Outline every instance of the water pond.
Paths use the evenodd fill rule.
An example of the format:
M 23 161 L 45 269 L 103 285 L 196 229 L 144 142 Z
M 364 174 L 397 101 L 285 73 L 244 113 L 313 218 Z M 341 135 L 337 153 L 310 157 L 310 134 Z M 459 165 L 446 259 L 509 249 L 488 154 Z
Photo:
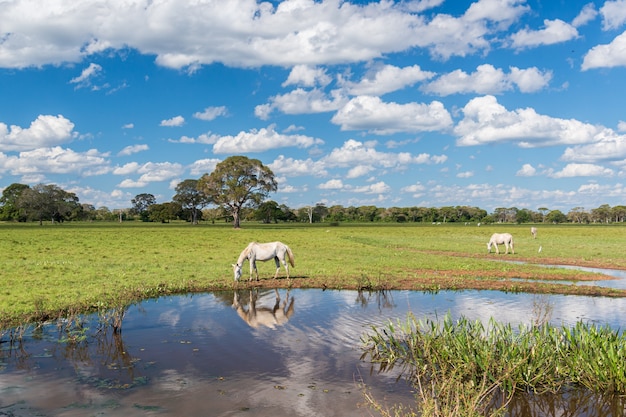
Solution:
M 569 296 L 539 296 L 486 291 L 473 291 L 428 293 L 407 291 L 372 292 L 305 290 L 262 290 L 253 298 L 248 290 L 165 297 L 143 301 L 126 309 L 120 333 L 114 333 L 110 325 L 102 325 L 103 317 L 89 316 L 73 322 L 53 323 L 25 330 L 20 342 L 11 342 L 9 333 L 0 337 L 0 416 L 368 416 L 377 414 L 364 405 L 363 386 L 383 404 L 414 403 L 412 388 L 392 373 L 379 373 L 361 358 L 360 337 L 373 326 L 404 318 L 409 311 L 421 318 L 437 318 L 448 314 L 487 321 L 492 317 L 513 323 L 529 323 L 537 317 L 537 306 L 549 306 L 551 323 L 570 325 L 580 320 L 623 329 L 626 324 L 626 300 Z M 582 416 L 624 414 L 623 405 L 576 394 L 557 404 L 554 398 L 513 404 L 511 416 L 561 415 Z M 550 414 L 559 410 L 565 414 Z

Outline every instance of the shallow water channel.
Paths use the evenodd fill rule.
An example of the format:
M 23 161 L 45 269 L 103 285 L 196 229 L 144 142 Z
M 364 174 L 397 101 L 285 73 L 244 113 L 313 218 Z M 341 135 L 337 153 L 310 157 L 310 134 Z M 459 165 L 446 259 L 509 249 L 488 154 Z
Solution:
M 96 315 L 85 317 L 83 329 L 72 323 L 53 323 L 25 330 L 21 341 L 10 342 L 8 333 L 0 337 L 0 416 L 368 416 L 377 414 L 364 405 L 363 386 L 381 403 L 389 405 L 400 402 L 410 404 L 415 401 L 410 387 L 394 373 L 379 373 L 361 358 L 360 337 L 374 325 L 381 325 L 389 320 L 404 319 L 409 311 L 419 318 L 437 318 L 448 314 L 486 321 L 493 317 L 502 322 L 529 323 L 536 318 L 538 305 L 549 306 L 550 320 L 555 325 L 571 325 L 580 320 L 622 329 L 626 324 L 626 299 L 595 298 L 575 296 L 540 296 L 489 291 L 442 291 L 436 294 L 410 291 L 368 292 L 366 291 L 260 290 L 252 304 L 250 291 L 209 293 L 151 299 L 129 307 L 124 314 L 121 333 L 117 334 Z M 575 394 L 563 400 L 551 398 L 513 404 L 511 416 L 616 416 L 624 414 L 623 406 L 588 396 Z

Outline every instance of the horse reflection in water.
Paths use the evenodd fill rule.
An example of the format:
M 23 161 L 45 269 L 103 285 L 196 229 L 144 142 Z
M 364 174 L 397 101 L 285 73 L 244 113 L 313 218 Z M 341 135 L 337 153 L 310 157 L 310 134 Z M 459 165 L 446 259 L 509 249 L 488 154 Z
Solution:
M 247 303 L 243 302 L 238 290 L 234 292 L 233 306 L 236 310 L 239 316 L 252 328 L 258 328 L 262 326 L 268 327 L 274 329 L 278 326 L 286 324 L 294 312 L 294 298 L 290 297 L 288 290 L 285 298 L 282 302 L 278 290 L 274 288 L 275 294 L 275 302 L 272 307 L 264 306 L 257 306 L 258 294 L 258 290 L 254 289 L 249 291 L 249 299 Z

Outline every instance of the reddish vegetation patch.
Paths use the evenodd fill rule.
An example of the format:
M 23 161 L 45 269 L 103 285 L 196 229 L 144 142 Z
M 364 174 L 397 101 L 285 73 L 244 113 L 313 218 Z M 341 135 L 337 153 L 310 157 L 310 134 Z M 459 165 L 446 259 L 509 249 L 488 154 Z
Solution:
M 540 274 L 516 269 L 489 270 L 481 271 L 478 277 L 475 271 L 453 270 L 438 270 L 419 268 L 415 269 L 407 269 L 407 277 L 386 277 L 375 282 L 342 277 L 316 277 L 294 276 L 289 280 L 285 278 L 273 279 L 263 279 L 251 282 L 243 281 L 234 286 L 239 288 L 248 286 L 266 288 L 311 288 L 365 290 L 384 290 L 397 289 L 427 291 L 454 290 L 497 290 L 501 291 L 552 294 L 565 294 L 595 296 L 626 297 L 626 290 L 574 284 L 571 276 L 565 276 L 555 269 L 542 269 Z M 513 261 L 541 265 L 564 265 L 581 266 L 593 268 L 620 269 L 614 265 L 607 265 L 600 262 L 583 261 L 554 258 L 526 258 L 517 256 L 508 258 L 501 254 L 499 259 L 493 253 L 489 260 L 506 262 Z M 586 273 L 575 275 L 577 281 L 594 281 L 610 279 L 604 274 Z M 431 251 L 432 254 L 458 257 L 487 259 L 486 255 L 472 255 L 457 253 Z

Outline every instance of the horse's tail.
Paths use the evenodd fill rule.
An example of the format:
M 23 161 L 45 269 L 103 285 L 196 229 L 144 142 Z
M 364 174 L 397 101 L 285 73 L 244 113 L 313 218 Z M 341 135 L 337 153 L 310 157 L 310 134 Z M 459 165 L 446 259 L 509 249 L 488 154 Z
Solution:
M 292 251 L 289 246 L 285 245 L 286 251 L 288 255 L 289 261 L 292 267 L 295 267 L 295 259 Z

